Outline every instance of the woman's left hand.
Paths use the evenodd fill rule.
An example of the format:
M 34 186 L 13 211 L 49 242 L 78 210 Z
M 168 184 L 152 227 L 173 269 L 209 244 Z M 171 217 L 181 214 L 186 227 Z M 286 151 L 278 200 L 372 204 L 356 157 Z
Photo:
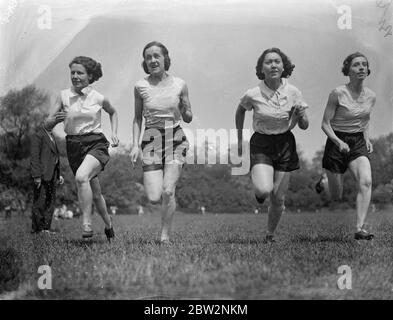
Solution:
M 372 153 L 373 151 L 373 146 L 370 140 L 366 140 L 366 146 L 369 153 Z
M 113 147 L 117 147 L 119 144 L 119 140 L 116 134 L 112 134 L 112 138 L 111 136 L 112 142 L 111 146 Z

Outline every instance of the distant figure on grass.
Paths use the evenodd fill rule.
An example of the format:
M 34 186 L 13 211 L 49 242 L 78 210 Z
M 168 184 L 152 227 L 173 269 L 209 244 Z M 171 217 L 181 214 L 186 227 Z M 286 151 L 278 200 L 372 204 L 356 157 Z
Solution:
M 137 212 L 138 216 L 140 216 L 144 215 L 143 205 L 142 207 L 142 205 L 138 205 L 137 208 Z
M 322 129 L 328 137 L 326 143 L 322 163 L 323 168 L 326 169 L 331 196 L 336 200 L 341 199 L 343 192 L 343 173 L 349 168 L 357 182 L 358 190 L 356 202 L 357 217 L 355 239 L 360 240 L 371 240 L 375 236 L 367 231 L 364 226 L 371 197 L 372 180 L 369 154 L 374 150 L 369 137 L 369 123 L 371 111 L 376 101 L 376 94 L 364 85 L 364 81 L 370 73 L 369 64 L 365 55 L 355 52 L 344 59 L 342 70 L 344 76 L 349 76 L 349 83 L 338 87 L 331 92 L 326 106 L 322 123 Z
M 135 84 L 134 92 L 135 102 L 135 115 L 133 123 L 133 145 L 130 155 L 132 163 L 135 163 L 140 153 L 140 141 L 142 118 L 145 117 L 145 126 L 141 145 L 144 188 L 151 205 L 161 203 L 162 222 L 160 242 L 169 244 L 169 236 L 176 207 L 175 192 L 177 182 L 181 174 L 189 144 L 180 124 L 182 119 L 187 123 L 191 122 L 193 116 L 188 95 L 188 89 L 185 81 L 167 73 L 171 63 L 167 48 L 160 42 L 150 42 L 143 48 L 143 69 L 149 75 L 145 78 L 140 80 Z
M 200 209 L 202 215 L 204 215 L 206 210 L 207 209 L 203 206 L 201 206 Z
M 52 219 L 54 211 L 54 207 L 56 195 L 56 188 L 58 184 L 63 184 L 64 180 L 60 173 L 60 159 L 57 144 L 52 132 L 51 128 L 41 124 L 36 130 L 31 139 L 31 153 L 30 164 L 31 174 L 34 184 L 32 212 L 32 226 L 31 233 L 38 233 L 42 232 L 51 233 L 55 232 L 51 228 Z
M 242 155 L 243 126 L 246 111 L 253 111 L 253 126 L 254 132 L 250 141 L 250 163 L 251 177 L 257 202 L 261 205 L 270 194 L 270 205 L 268 211 L 268 223 L 265 241 L 272 242 L 274 233 L 285 209 L 284 203 L 285 193 L 288 187 L 290 172 L 299 168 L 299 160 L 296 148 L 296 142 L 291 130 L 297 125 L 303 130 L 307 129 L 309 124 L 306 112 L 307 104 L 304 100 L 300 91 L 295 87 L 288 83 L 287 79 L 292 73 L 294 66 L 286 55 L 279 48 L 272 48 L 264 51 L 257 61 L 256 74 L 261 81 L 258 86 L 250 89 L 243 96 L 236 110 L 236 127 L 238 131 L 238 146 L 239 154 Z
M 104 232 L 108 240 L 114 237 L 114 232 L 111 220 L 107 210 L 105 201 L 102 195 L 98 175 L 104 168 L 109 160 L 109 155 L 108 151 L 109 143 L 102 132 L 101 123 L 101 109 L 109 113 L 112 133 L 112 147 L 118 147 L 119 141 L 117 136 L 118 120 L 117 112 L 108 100 L 90 85 L 102 76 L 101 64 L 88 57 L 81 56 L 73 59 L 69 65 L 71 74 L 72 87 L 61 91 L 61 96 L 57 103 L 56 113 L 47 119 L 48 127 L 53 127 L 60 122 L 64 121 L 64 129 L 66 133 L 66 143 L 68 160 L 75 177 L 78 193 L 79 204 L 83 213 L 82 238 L 91 238 L 94 234 L 91 226 L 92 204 L 94 203 L 105 224 Z
M 110 206 L 110 210 L 112 215 L 116 215 L 118 208 L 117 206 Z

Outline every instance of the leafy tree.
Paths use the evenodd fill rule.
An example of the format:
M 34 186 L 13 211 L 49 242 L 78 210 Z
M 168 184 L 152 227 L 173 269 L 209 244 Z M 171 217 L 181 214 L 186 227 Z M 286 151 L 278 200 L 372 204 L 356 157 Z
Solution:
M 33 85 L 29 85 L 20 90 L 11 90 L 4 96 L 0 98 L 0 137 L 1 141 L 0 148 L 10 160 L 17 160 L 29 157 L 29 151 L 30 141 L 29 136 L 33 131 L 43 120 L 47 113 L 49 100 L 48 94 L 37 88 Z

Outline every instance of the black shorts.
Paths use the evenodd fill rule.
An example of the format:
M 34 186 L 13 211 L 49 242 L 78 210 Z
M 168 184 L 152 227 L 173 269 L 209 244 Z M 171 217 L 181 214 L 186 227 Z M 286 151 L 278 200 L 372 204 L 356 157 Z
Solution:
M 78 169 L 84 160 L 86 155 L 89 154 L 95 157 L 101 164 L 103 171 L 105 166 L 108 162 L 110 157 L 108 151 L 109 145 L 108 141 L 103 133 L 90 133 L 82 135 L 66 135 L 66 143 L 67 155 L 70 167 L 75 175 Z
M 284 133 L 275 135 L 268 135 L 255 132 L 250 139 L 250 171 L 255 164 L 265 164 L 270 165 L 277 171 L 290 172 L 299 169 L 299 160 L 296 148 L 296 142 L 293 134 L 290 130 Z
M 349 163 L 359 157 L 364 156 L 369 158 L 369 155 L 364 137 L 363 132 L 351 133 L 335 132 L 336 136 L 343 141 L 348 144 L 351 152 L 345 153 L 340 152 L 338 146 L 335 144 L 328 137 L 326 143 L 324 153 L 322 161 L 322 167 L 330 172 L 342 174 L 347 170 Z
M 142 166 L 144 171 L 162 170 L 165 164 L 184 164 L 186 160 L 186 154 L 189 148 L 189 143 L 181 127 L 179 126 L 172 129 L 150 128 L 146 128 L 142 140 Z

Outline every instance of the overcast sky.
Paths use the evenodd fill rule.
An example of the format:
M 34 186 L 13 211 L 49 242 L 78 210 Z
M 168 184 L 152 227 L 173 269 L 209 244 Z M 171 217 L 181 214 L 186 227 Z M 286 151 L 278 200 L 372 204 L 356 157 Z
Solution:
M 386 34 L 377 26 L 385 10 L 377 7 L 375 0 L 355 1 L 276 1 L 199 0 L 111 1 L 30 1 L 2 0 L 0 6 L 1 11 L 0 96 L 10 89 L 33 83 L 55 96 L 61 90 L 70 86 L 68 63 L 76 55 L 88 55 L 102 63 L 104 76 L 94 85 L 96 89 L 109 98 L 119 113 L 119 139 L 126 144 L 130 144 L 133 113 L 133 84 L 145 75 L 141 66 L 143 46 L 153 40 L 162 41 L 168 48 L 172 63 L 169 73 L 184 79 L 188 84 L 191 102 L 195 118 L 193 122 L 183 126 L 193 131 L 200 129 L 235 129 L 234 114 L 240 98 L 247 89 L 259 84 L 255 74 L 256 62 L 263 50 L 275 46 L 281 48 L 292 60 L 296 67 L 289 81 L 300 89 L 309 105 L 310 128 L 306 131 L 294 130 L 300 148 L 309 160 L 324 145 L 325 137 L 320 128 L 324 108 L 330 91 L 348 80 L 340 72 L 342 62 L 347 55 L 355 51 L 361 51 L 369 58 L 371 73 L 365 84 L 377 93 L 377 104 L 372 115 L 370 130 L 372 138 L 393 132 L 393 36 Z M 352 28 L 343 30 L 338 27 L 339 14 L 337 10 L 344 4 L 350 6 L 352 13 Z M 50 29 L 42 29 L 42 24 L 49 8 L 51 16 Z M 393 24 L 393 6 L 386 11 L 386 25 Z M 252 112 L 246 114 L 245 128 L 251 128 Z M 104 119 L 104 131 L 108 133 L 109 123 L 106 113 Z

